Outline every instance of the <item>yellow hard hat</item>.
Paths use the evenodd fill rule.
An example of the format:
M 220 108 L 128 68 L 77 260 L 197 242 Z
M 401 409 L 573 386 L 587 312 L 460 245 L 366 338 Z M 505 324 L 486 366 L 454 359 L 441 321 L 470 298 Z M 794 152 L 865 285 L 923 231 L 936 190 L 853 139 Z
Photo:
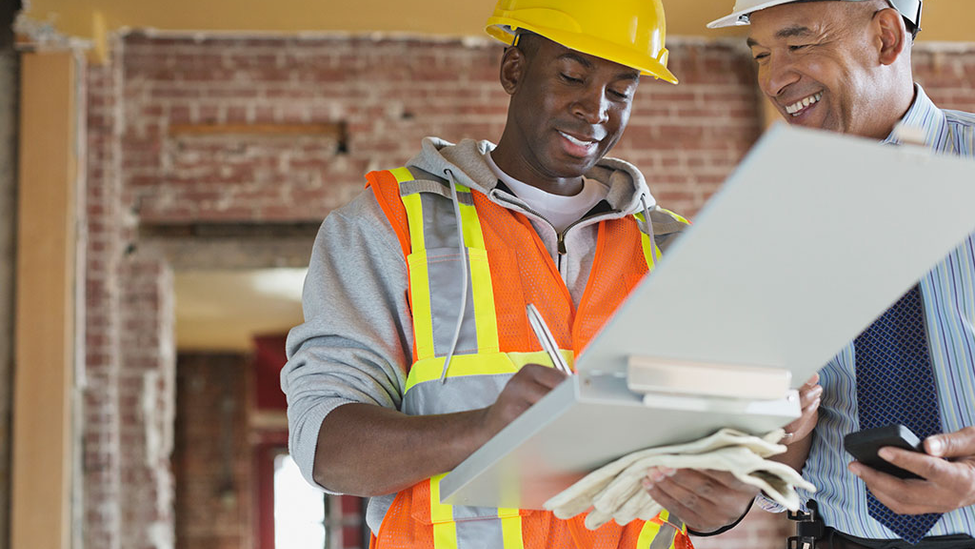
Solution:
M 661 0 L 614 0 L 607 2 L 588 0 L 499 0 L 492 15 L 486 23 L 486 33 L 510 46 L 518 29 L 534 32 L 568 48 L 637 69 L 644 74 L 676 84 L 678 80 L 667 68 L 669 51 L 665 48 L 665 16 Z

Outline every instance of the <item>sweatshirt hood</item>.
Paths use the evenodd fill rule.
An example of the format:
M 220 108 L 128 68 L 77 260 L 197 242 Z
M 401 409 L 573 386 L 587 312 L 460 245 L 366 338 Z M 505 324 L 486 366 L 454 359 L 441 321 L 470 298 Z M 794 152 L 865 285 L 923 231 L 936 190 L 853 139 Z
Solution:
M 487 195 L 499 184 L 493 171 L 484 158 L 484 154 L 494 149 L 496 145 L 486 140 L 464 139 L 456 145 L 436 137 L 423 138 L 421 152 L 407 162 L 407 166 L 415 167 L 442 180 L 448 179 L 448 169 L 457 183 L 479 191 Z M 635 166 L 620 159 L 605 157 L 583 176 L 604 183 L 609 189 L 606 199 L 612 210 L 628 214 L 643 210 L 642 197 L 648 208 L 653 208 L 656 204 L 643 176 Z

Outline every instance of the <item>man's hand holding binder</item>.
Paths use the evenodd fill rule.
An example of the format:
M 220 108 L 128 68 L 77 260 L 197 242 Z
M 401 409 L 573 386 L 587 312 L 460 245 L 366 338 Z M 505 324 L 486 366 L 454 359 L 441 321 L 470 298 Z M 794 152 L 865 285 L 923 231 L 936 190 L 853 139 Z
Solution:
M 699 533 L 711 533 L 729 524 L 733 524 L 749 510 L 751 502 L 759 492 L 757 488 L 739 481 L 730 473 L 719 471 L 685 469 L 651 468 L 647 473 L 644 485 L 651 497 L 688 526 L 692 530 Z M 804 462 L 809 449 L 810 436 L 817 420 L 822 388 L 818 383 L 819 377 L 817 373 L 800 388 L 802 416 L 785 427 L 786 435 L 780 443 L 788 446 L 788 452 L 771 458 L 797 469 L 796 465 Z

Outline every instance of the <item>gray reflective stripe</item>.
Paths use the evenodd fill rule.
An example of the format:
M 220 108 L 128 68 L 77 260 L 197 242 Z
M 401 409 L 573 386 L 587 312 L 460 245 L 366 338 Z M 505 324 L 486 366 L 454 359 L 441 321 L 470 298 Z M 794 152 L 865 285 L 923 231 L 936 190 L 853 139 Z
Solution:
M 637 219 L 638 226 L 643 233 L 652 235 L 653 241 L 655 245 L 661 254 L 666 252 L 669 247 L 674 243 L 683 231 L 690 226 L 676 219 L 668 213 L 653 208 L 650 213 L 652 233 L 648 233 L 646 224 Z
M 429 415 L 465 411 L 483 408 L 493 404 L 502 390 L 513 374 L 497 374 L 493 375 L 481 375 L 450 377 L 446 384 L 436 380 L 420 383 L 409 389 L 403 397 L 402 412 L 408 415 Z
M 454 513 L 456 521 L 457 545 L 458 549 L 499 549 L 504 548 L 502 528 L 500 519 L 467 520 L 467 521 L 459 520 L 458 511 L 465 508 L 454 507 Z
M 669 523 L 662 524 L 650 546 L 649 549 L 669 549 L 673 544 L 674 539 L 677 533 L 677 529 Z M 678 521 L 676 524 L 683 528 L 683 524 Z
M 653 218 L 655 214 L 651 213 L 654 234 L 667 234 L 680 232 L 687 228 L 688 225 L 679 221 L 671 219 L 670 221 L 663 223 L 659 223 Z
M 433 328 L 434 352 L 436 356 L 444 356 L 449 352 L 457 322 L 458 315 L 461 305 L 463 277 L 458 250 L 454 248 L 452 255 L 446 255 L 431 259 L 429 249 L 427 262 L 430 290 L 431 313 Z M 460 355 L 477 351 L 477 339 L 472 287 L 469 276 L 463 289 L 467 294 L 467 302 L 455 353 Z M 465 257 L 462 261 L 470 261 Z
M 462 296 L 463 272 L 453 206 L 451 202 L 433 194 L 422 194 L 421 199 L 424 215 L 424 239 L 427 255 L 428 281 L 430 292 L 434 352 L 436 356 L 445 356 L 449 351 L 455 329 Z M 477 340 L 471 276 L 466 279 L 467 303 L 456 350 L 459 355 L 477 350 Z M 464 262 L 470 260 L 464 256 Z
M 426 193 L 435 194 L 447 199 L 451 199 L 451 193 L 448 184 L 436 181 L 428 180 L 416 180 L 400 183 L 399 187 L 401 196 L 405 196 L 417 193 Z M 458 201 L 463 204 L 468 205 L 473 205 L 473 198 L 470 192 L 458 192 Z
M 498 508 L 465 506 L 453 506 L 453 518 L 463 524 L 464 521 L 475 520 L 482 522 L 486 519 L 494 518 L 498 518 Z M 498 521 L 498 531 L 500 537 L 501 528 L 500 521 Z M 458 526 L 458 536 L 460 533 L 460 529 Z
M 449 199 L 445 200 L 437 195 L 429 194 L 422 194 L 421 201 L 423 210 L 424 244 L 425 248 L 429 250 L 444 248 L 453 249 L 456 254 L 460 244 L 456 226 L 456 221 L 452 203 Z
M 688 225 L 676 219 L 667 213 L 656 209 L 650 209 L 650 215 L 652 226 L 652 234 L 657 235 L 665 235 L 673 233 L 678 233 L 686 229 Z M 647 229 L 646 223 L 638 218 L 636 218 L 639 229 L 645 234 L 650 234 Z

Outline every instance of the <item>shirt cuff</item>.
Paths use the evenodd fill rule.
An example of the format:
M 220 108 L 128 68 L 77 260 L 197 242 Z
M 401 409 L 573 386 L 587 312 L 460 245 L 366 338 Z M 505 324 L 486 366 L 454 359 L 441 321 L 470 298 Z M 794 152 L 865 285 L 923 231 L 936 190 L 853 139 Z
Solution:
M 757 497 L 755 501 L 758 507 L 769 513 L 782 513 L 788 509 L 784 506 L 767 497 L 764 493 L 760 493 Z

